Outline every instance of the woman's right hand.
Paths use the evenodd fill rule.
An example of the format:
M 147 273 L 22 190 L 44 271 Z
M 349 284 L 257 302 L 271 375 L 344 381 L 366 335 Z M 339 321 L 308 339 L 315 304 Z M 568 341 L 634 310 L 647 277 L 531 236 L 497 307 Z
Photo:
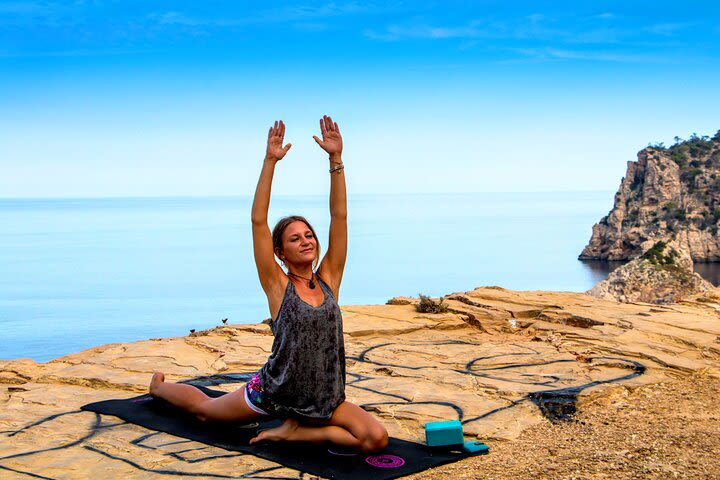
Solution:
M 270 128 L 268 135 L 267 147 L 265 160 L 276 162 L 282 159 L 291 147 L 291 144 L 289 143 L 283 147 L 283 143 L 285 131 L 285 126 L 281 119 L 279 122 L 275 121 L 274 126 Z

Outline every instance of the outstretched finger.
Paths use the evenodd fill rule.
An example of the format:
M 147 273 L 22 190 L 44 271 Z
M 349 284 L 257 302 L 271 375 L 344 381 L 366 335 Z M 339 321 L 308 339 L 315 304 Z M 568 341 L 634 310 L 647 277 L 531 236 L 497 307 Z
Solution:
M 339 133 L 339 128 L 337 122 L 334 122 L 334 127 L 335 131 Z
M 322 148 L 324 144 L 323 143 L 317 136 L 313 136 L 314 139 Z
M 324 124 L 324 119 L 320 119 L 320 126 L 321 132 L 323 136 L 324 137 L 326 133 L 325 122 Z
M 272 135 L 273 129 L 273 127 L 270 127 L 268 133 L 268 139 L 270 139 Z
M 328 131 L 332 131 L 333 129 L 332 121 L 331 120 L 329 116 L 324 116 L 324 118 L 326 126 L 326 130 Z
M 285 126 L 282 120 L 280 120 L 279 125 L 279 135 L 282 141 L 283 137 L 284 139 L 285 130 Z

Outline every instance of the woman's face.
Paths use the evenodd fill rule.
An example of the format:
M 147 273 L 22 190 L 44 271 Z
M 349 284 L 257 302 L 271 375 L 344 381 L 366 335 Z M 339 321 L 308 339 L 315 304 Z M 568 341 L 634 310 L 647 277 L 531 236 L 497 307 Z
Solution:
M 287 226 L 283 233 L 283 250 L 281 254 L 281 259 L 287 264 L 302 264 L 311 263 L 315 260 L 317 253 L 317 241 L 309 227 L 303 221 L 294 221 Z

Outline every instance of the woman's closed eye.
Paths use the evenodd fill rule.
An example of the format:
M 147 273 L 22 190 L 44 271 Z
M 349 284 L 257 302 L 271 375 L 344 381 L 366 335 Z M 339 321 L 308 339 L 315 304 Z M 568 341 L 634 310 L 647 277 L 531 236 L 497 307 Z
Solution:
M 291 237 L 290 237 L 289 241 L 292 242 L 298 241 L 300 238 L 300 236 L 296 235 Z M 314 238 L 314 235 L 311 233 L 309 233 L 305 235 L 305 238 L 310 239 Z

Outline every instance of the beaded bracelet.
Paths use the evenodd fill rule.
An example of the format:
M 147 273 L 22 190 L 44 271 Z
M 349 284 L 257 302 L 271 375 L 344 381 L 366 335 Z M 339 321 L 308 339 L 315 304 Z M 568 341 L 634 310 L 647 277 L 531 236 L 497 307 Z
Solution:
M 344 169 L 344 165 L 341 163 L 339 163 L 339 164 L 333 167 L 329 170 L 329 173 L 332 173 L 343 170 Z

